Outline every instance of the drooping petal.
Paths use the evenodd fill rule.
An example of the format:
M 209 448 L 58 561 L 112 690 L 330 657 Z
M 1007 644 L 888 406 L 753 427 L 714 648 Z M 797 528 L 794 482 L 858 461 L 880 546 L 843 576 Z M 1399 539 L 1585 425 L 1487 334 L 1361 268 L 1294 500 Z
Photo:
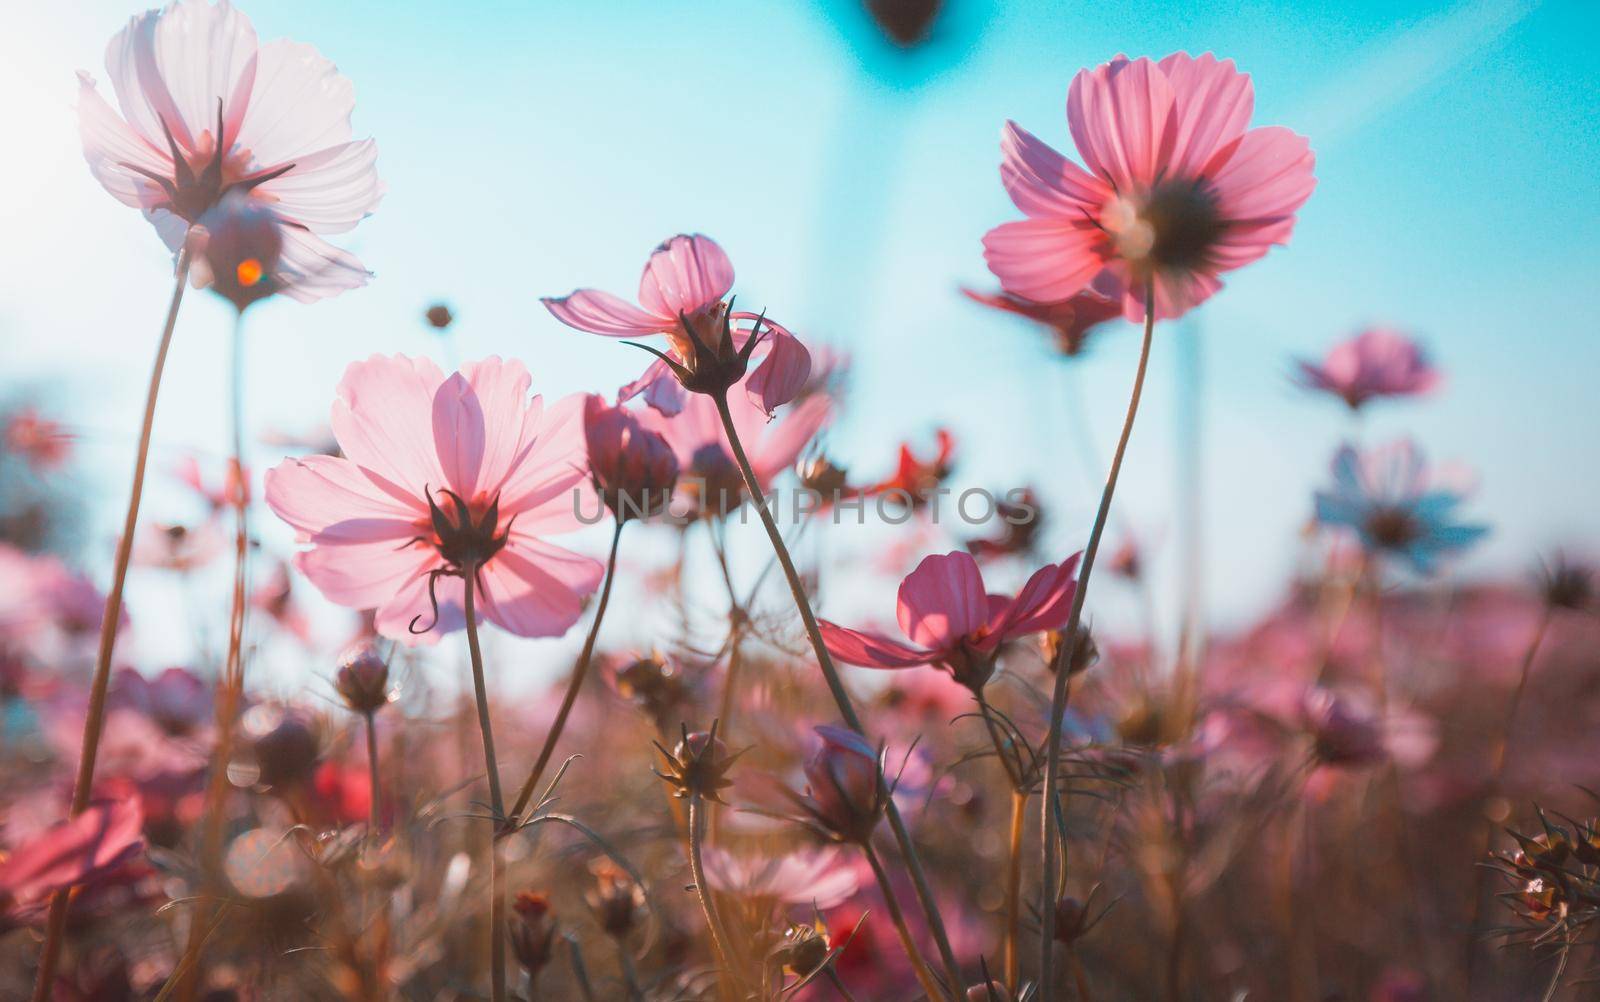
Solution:
M 654 316 L 612 294 L 597 290 L 580 289 L 564 297 L 547 297 L 540 300 L 554 317 L 565 324 L 581 331 L 617 337 L 640 337 L 661 332 L 672 327 L 678 321 L 662 316 Z
M 647 311 L 657 316 L 676 319 L 680 313 L 692 315 L 707 306 L 723 299 L 732 288 L 734 272 L 731 262 L 716 242 L 700 234 L 685 235 L 680 234 L 659 245 L 651 255 L 642 275 L 639 291 L 639 303 Z
M 619 405 L 642 393 L 647 404 L 660 414 L 671 417 L 682 412 L 687 401 L 687 393 L 665 361 L 656 358 L 639 377 L 619 388 L 617 392 L 617 401 Z
M 328 243 L 308 230 L 297 226 L 287 225 L 281 228 L 282 248 L 279 260 L 279 278 L 284 284 L 283 294 L 300 302 L 312 302 L 366 285 L 372 275 L 355 255 Z
M 764 360 L 746 381 L 746 392 L 769 416 L 780 406 L 792 400 L 804 386 L 810 374 L 811 364 L 810 353 L 801 342 L 786 330 L 773 325 L 765 334 L 770 343 Z
M 1217 151 L 1245 134 L 1253 111 L 1254 95 L 1250 76 L 1238 71 L 1231 59 L 1219 61 L 1211 52 L 1194 58 L 1186 53 L 1175 53 L 1160 60 L 1159 67 L 1173 91 L 1173 105 L 1168 124 L 1168 148 L 1165 154 L 1167 178 L 1196 178 Z
M 386 190 L 376 171 L 377 147 L 373 140 L 367 139 L 326 148 L 314 153 L 297 157 L 291 170 L 258 186 L 255 191 L 261 197 L 273 200 L 273 210 L 284 219 L 302 225 L 316 233 L 337 233 L 349 231 L 376 209 Z
M 832 417 L 834 404 L 828 396 L 819 394 L 808 398 L 762 431 L 759 440 L 741 434 L 754 472 L 764 487 L 780 474 L 793 467 L 805 449 Z
M 331 415 L 331 427 L 344 455 L 367 471 L 370 478 L 394 496 L 422 497 L 425 490 L 448 484 L 436 450 L 432 419 L 434 395 L 445 376 L 430 359 L 376 355 L 350 365 L 341 380 Z
M 1036 218 L 1097 218 L 1100 206 L 1112 195 L 1103 181 L 1089 174 L 1014 122 L 1008 121 L 1002 131 L 1001 181 L 1016 207 L 1026 215 Z
M 1091 171 L 1121 191 L 1130 191 L 1151 185 L 1158 176 L 1162 146 L 1174 100 L 1173 89 L 1159 67 L 1147 58 L 1130 61 L 1121 56 L 1094 69 L 1079 71 L 1070 85 L 1067 109 L 1069 126 L 1083 161 Z
M 1028 219 L 1001 224 L 984 236 L 985 260 L 1007 292 L 1041 303 L 1061 302 L 1082 290 L 1104 267 L 1105 235 L 1090 224 L 1050 219 Z
M 353 139 L 350 119 L 355 103 L 353 83 L 339 73 L 336 66 L 310 45 L 281 38 L 259 46 L 254 84 L 236 141 L 250 152 L 258 168 L 269 168 L 296 161 L 308 155 L 349 143 Z
M 897 618 L 902 631 L 914 644 L 937 651 L 955 646 L 964 637 L 977 632 L 988 619 L 988 602 L 978 564 L 970 554 L 964 550 L 926 556 L 901 583 L 898 594 Z
M 819 625 L 825 646 L 833 657 L 844 663 L 868 668 L 895 669 L 930 664 L 934 656 L 932 652 L 917 650 L 876 634 L 848 629 L 821 619 Z
M 513 534 L 507 545 L 483 569 L 482 609 L 486 618 L 515 635 L 526 637 L 562 636 L 582 614 L 585 599 L 598 587 L 605 569 L 598 561 L 526 536 Z

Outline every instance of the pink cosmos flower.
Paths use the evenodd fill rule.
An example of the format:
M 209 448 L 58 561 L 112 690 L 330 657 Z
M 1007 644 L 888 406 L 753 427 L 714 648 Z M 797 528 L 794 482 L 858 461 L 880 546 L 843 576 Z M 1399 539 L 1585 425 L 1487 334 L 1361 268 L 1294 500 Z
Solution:
M 640 410 L 637 415 L 640 425 L 661 435 L 676 455 L 680 472 L 679 489 L 686 493 L 697 487 L 700 495 L 691 499 L 702 514 L 724 513 L 736 507 L 744 493 L 744 486 L 713 399 L 700 393 L 688 396 L 679 412 L 669 418 L 658 411 Z M 732 420 L 759 484 L 765 491 L 777 476 L 792 468 L 809 443 L 832 418 L 832 399 L 822 394 L 807 396 L 776 421 L 770 421 L 753 394 L 729 394 L 728 405 Z M 746 388 L 755 377 L 747 378 Z
M 1441 383 L 1441 376 L 1415 341 L 1398 331 L 1382 327 L 1371 327 L 1334 346 L 1320 365 L 1300 359 L 1300 383 L 1308 388 L 1334 394 L 1355 410 L 1371 399 L 1426 394 Z
M 20 457 L 36 472 L 50 471 L 62 466 L 72 454 L 73 437 L 59 422 L 43 417 L 34 407 L 25 406 L 5 416 L 0 431 L 0 442 L 6 452 Z
M 1062 356 L 1075 357 L 1082 354 L 1091 333 L 1103 324 L 1122 315 L 1122 303 L 1086 289 L 1061 302 L 1053 303 L 1039 303 L 1007 293 L 989 294 L 963 288 L 963 293 L 972 300 L 996 310 L 1028 318 L 1046 328 L 1053 334 L 1057 350 Z
M 709 379 L 713 388 L 724 389 L 738 379 L 756 346 L 749 343 L 754 336 L 766 343 L 766 357 L 746 382 L 746 393 L 768 414 L 797 396 L 806 383 L 810 370 L 810 353 L 788 330 L 756 314 L 732 311 L 733 266 L 723 250 L 709 236 L 680 234 L 659 245 L 651 255 L 641 277 L 637 307 L 610 293 L 589 289 L 577 290 L 567 296 L 540 300 L 559 321 L 575 329 L 615 337 L 644 337 L 663 333 L 670 343 L 670 354 L 660 356 L 639 379 L 618 390 L 619 404 L 642 392 L 649 404 L 665 415 L 677 414 L 685 405 L 685 387 L 707 393 L 699 383 Z M 737 327 L 740 321 L 751 325 L 748 329 Z
M 1029 218 L 996 227 L 984 237 L 986 261 L 1007 292 L 1040 303 L 1064 302 L 1087 287 L 1121 302 L 1126 319 L 1143 321 L 1146 283 L 1154 282 L 1156 318 L 1176 318 L 1221 288 L 1220 274 L 1249 264 L 1289 239 L 1296 213 L 1314 189 L 1314 159 L 1306 139 L 1280 127 L 1248 129 L 1253 106 L 1253 84 L 1227 60 L 1177 53 L 1158 61 L 1121 57 L 1076 74 L 1066 102 L 1069 127 L 1086 171 L 1011 121 L 1003 129 L 1001 179 L 1017 208 Z
M 517 636 L 559 636 L 573 624 L 603 574 L 599 562 L 550 544 L 541 537 L 577 529 L 579 510 L 594 510 L 585 472 L 581 396 L 574 395 L 547 407 L 539 396 L 529 397 L 531 377 L 520 363 L 490 356 L 447 378 L 432 361 L 397 355 L 352 363 L 339 384 L 331 423 L 344 457 L 313 456 L 288 459 L 266 474 L 266 504 L 312 547 L 296 556 L 296 566 L 334 603 L 358 609 L 376 608 L 375 626 L 384 635 L 415 644 L 464 626 L 462 572 L 475 566 L 483 617 Z
M 92 77 L 80 72 L 79 122 L 85 156 L 93 174 L 118 201 L 142 210 L 172 251 L 182 248 L 192 227 L 227 194 L 236 193 L 267 206 L 283 223 L 282 266 L 300 279 L 284 291 L 306 302 L 364 285 L 370 275 L 354 256 L 327 243 L 317 235 L 348 232 L 375 209 L 385 190 L 376 173 L 374 141 L 352 139 L 353 87 L 311 46 L 282 39 L 259 46 L 250 20 L 224 0 L 214 5 L 202 0 L 180 0 L 164 8 L 136 15 L 108 46 L 105 64 L 121 114 L 102 98 Z M 207 279 L 204 269 L 193 277 L 198 286 Z
M 899 589 L 897 618 L 901 629 L 915 646 L 908 646 L 882 636 L 845 628 L 822 620 L 822 635 L 829 652 L 841 661 L 865 667 L 891 669 L 933 664 L 948 670 L 955 680 L 978 693 L 993 674 L 997 650 L 1004 641 L 1066 625 L 1076 587 L 1075 575 L 1079 554 L 1036 571 L 1015 598 L 986 594 L 977 561 L 964 550 L 927 557 L 903 581 Z
M 57 824 L 12 851 L 0 864 L 0 925 L 7 917 L 15 919 L 33 912 L 57 891 L 90 883 L 106 877 L 138 856 L 145 846 L 141 833 L 143 818 L 136 799 L 117 801 L 93 801 L 82 814 Z
M 704 859 L 707 881 L 717 890 L 742 897 L 769 900 L 782 905 L 798 905 L 829 909 L 842 904 L 854 896 L 860 885 L 860 876 L 839 847 L 831 846 L 819 849 L 798 851 L 779 857 L 735 855 L 717 847 L 707 848 Z

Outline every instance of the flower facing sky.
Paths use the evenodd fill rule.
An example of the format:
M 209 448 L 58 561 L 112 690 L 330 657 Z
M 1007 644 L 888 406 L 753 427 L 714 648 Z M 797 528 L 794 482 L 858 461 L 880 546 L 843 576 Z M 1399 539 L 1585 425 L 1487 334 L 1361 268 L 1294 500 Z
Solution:
M 562 635 L 580 615 L 583 599 L 598 586 L 603 570 L 598 562 L 546 542 L 542 537 L 577 529 L 580 512 L 594 509 L 584 458 L 583 396 L 570 396 L 547 407 L 539 396 L 529 397 L 531 377 L 520 363 L 492 357 L 466 366 L 447 378 L 431 360 L 395 355 L 353 363 L 342 378 L 332 413 L 332 428 L 345 458 L 316 456 L 285 460 L 266 475 L 266 502 L 311 548 L 298 554 L 295 565 L 334 603 L 358 609 L 377 609 L 375 625 L 382 634 L 414 644 L 463 627 L 463 574 L 475 567 L 484 618 L 521 637 Z
M 355 98 L 351 83 L 311 46 L 283 39 L 259 45 L 250 20 L 226 1 L 182 0 L 138 15 L 107 46 L 106 69 L 118 107 L 113 110 L 89 75 L 80 72 L 79 119 L 84 152 L 92 173 L 117 200 L 143 211 L 172 251 L 182 247 L 192 227 L 232 192 L 266 206 L 283 222 L 282 264 L 299 279 L 283 291 L 304 302 L 365 284 L 369 273 L 354 256 L 327 243 L 318 235 L 348 232 L 375 209 L 385 190 L 376 173 L 376 147 L 372 139 L 354 140 L 350 123 Z
M 1087 287 L 1121 302 L 1126 319 L 1144 320 L 1146 283 L 1154 282 L 1156 318 L 1173 318 L 1202 302 L 1222 287 L 1219 275 L 1262 258 L 1273 245 L 1287 243 L 1298 211 L 1315 188 L 1314 159 L 1306 139 L 1282 127 L 1248 128 L 1253 108 L 1253 84 L 1230 60 L 1176 53 L 1157 62 L 1120 56 L 1093 70 L 1080 71 L 1069 86 L 1067 122 L 1084 167 L 1079 167 L 1011 121 L 1002 132 L 1002 183 L 1026 219 L 997 226 L 984 237 L 986 260 L 1006 291 L 1039 303 L 1063 302 Z
M 1334 346 L 1321 363 L 1298 360 L 1300 383 L 1308 388 L 1329 393 L 1341 399 L 1354 411 L 1373 398 L 1422 395 L 1436 389 L 1442 378 L 1416 342 L 1399 331 L 1382 327 L 1371 327 Z
M 806 348 L 786 329 L 754 313 L 733 311 L 728 295 L 734 283 L 734 268 L 722 248 L 708 236 L 678 234 L 657 247 L 650 257 L 641 278 L 637 306 L 607 292 L 579 289 L 564 297 L 541 299 L 559 321 L 581 331 L 617 337 L 667 336 L 671 350 L 618 393 L 619 404 L 642 392 L 650 405 L 665 414 L 676 414 L 685 406 L 685 388 L 699 392 L 726 388 L 744 375 L 746 361 L 764 345 L 749 343 L 755 335 L 764 343 L 765 359 L 746 380 L 746 393 L 768 414 L 800 393 L 810 373 L 810 357 Z
M 1352 530 L 1369 553 L 1386 555 L 1408 562 L 1418 573 L 1430 573 L 1440 559 L 1464 550 L 1488 532 L 1487 526 L 1459 523 L 1455 512 L 1465 493 L 1434 482 L 1421 451 L 1409 440 L 1401 440 L 1360 453 L 1348 443 L 1340 448 L 1332 462 L 1333 487 L 1315 494 L 1316 516 L 1322 525 Z
M 1122 316 L 1122 303 L 1086 289 L 1061 302 L 1038 303 L 1004 292 L 992 294 L 964 288 L 963 293 L 972 300 L 995 310 L 1027 318 L 1050 330 L 1059 355 L 1071 358 L 1082 354 L 1090 334 L 1104 324 Z
M 1015 598 L 986 594 L 978 562 L 965 550 L 927 557 L 903 580 L 898 593 L 897 621 L 912 647 L 879 635 L 845 628 L 824 620 L 820 625 L 828 651 L 842 662 L 865 667 L 891 669 L 933 664 L 948 670 L 956 680 L 977 693 L 990 678 L 999 646 L 1006 641 L 1066 625 L 1076 587 L 1077 555 L 1035 571 Z

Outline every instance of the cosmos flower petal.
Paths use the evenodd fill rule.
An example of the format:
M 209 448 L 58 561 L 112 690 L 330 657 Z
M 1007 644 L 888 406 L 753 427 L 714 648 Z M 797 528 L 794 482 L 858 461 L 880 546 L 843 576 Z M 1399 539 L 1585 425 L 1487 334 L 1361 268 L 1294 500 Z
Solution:
M 912 643 L 935 651 L 956 646 L 963 637 L 977 632 L 988 620 L 989 604 L 978 565 L 969 552 L 961 550 L 927 556 L 901 583 L 898 594 L 897 617 L 901 629 Z
M 349 608 L 368 609 L 383 607 L 437 562 L 437 555 L 424 545 L 406 546 L 404 540 L 390 537 L 367 542 L 319 541 L 320 545 L 296 555 L 294 565 L 330 601 Z
M 78 110 L 80 133 L 86 159 L 95 178 L 119 201 L 136 208 L 155 204 L 161 194 L 155 183 L 131 167 L 136 167 L 162 177 L 171 170 L 171 161 L 168 155 L 152 146 L 132 129 L 101 97 L 92 78 L 81 72 Z
M 599 585 L 605 569 L 599 562 L 545 542 L 514 536 L 505 548 L 483 568 L 482 610 L 486 618 L 511 633 L 525 637 L 548 637 L 563 635 L 582 614 L 586 599 Z
M 639 303 L 648 312 L 660 317 L 677 318 L 680 313 L 691 315 L 722 300 L 732 288 L 734 277 L 733 265 L 716 241 L 699 234 L 685 235 L 680 234 L 661 244 L 651 255 L 644 270 L 639 289 Z
M 1028 219 L 1000 224 L 984 236 L 985 259 L 1005 290 L 1015 295 L 1041 303 L 1061 302 L 1082 290 L 1103 267 L 1103 234 L 1089 225 L 1055 219 Z
M 1013 600 L 1006 602 L 999 616 L 992 618 L 989 633 L 998 643 L 1010 638 L 1062 627 L 1067 623 L 1077 587 L 1076 572 L 1081 554 L 1075 554 L 1059 564 L 1046 565 L 1032 575 Z
M 1241 137 L 1248 127 L 1254 108 L 1253 87 L 1249 76 L 1237 70 L 1232 60 L 1219 60 L 1210 52 L 1194 58 L 1186 53 L 1176 53 L 1161 59 L 1159 68 L 1170 84 L 1174 97 L 1169 123 L 1169 175 L 1176 177 L 1197 177 L 1217 151 Z
M 1174 90 L 1158 66 L 1149 59 L 1130 60 L 1120 57 L 1099 67 L 1079 72 L 1070 85 L 1067 108 L 1069 126 L 1082 159 L 1092 172 L 1122 191 L 1133 190 L 1156 181 L 1168 119 L 1174 104 Z
M 275 201 L 274 210 L 317 233 L 339 233 L 349 231 L 376 209 L 386 190 L 376 171 L 377 149 L 374 140 L 366 139 L 325 148 L 318 152 L 295 159 L 291 170 L 262 184 L 256 189 L 261 196 Z
M 579 527 L 573 515 L 573 492 L 587 490 L 587 454 L 583 426 L 584 394 L 571 394 L 536 410 L 530 405 L 519 448 L 510 471 L 499 484 L 502 510 L 518 512 L 516 528 L 548 534 Z
M 198 153 L 202 135 L 209 136 L 214 145 L 219 102 L 226 112 L 237 116 L 249 98 L 257 66 L 257 38 L 248 18 L 225 1 L 214 4 L 190 1 L 136 15 L 125 29 L 111 40 L 105 62 L 124 117 L 153 145 L 165 149 L 163 120 L 183 149 Z M 231 133 L 238 127 L 238 117 L 225 123 Z
M 1217 154 L 1218 161 L 1207 172 L 1211 189 L 1218 198 L 1220 215 L 1234 232 L 1256 233 L 1256 239 L 1270 238 L 1270 242 L 1285 243 L 1289 233 L 1273 224 L 1292 223 L 1294 214 L 1302 207 L 1315 188 L 1315 157 L 1306 138 L 1282 127 L 1264 127 L 1247 131 L 1232 147 Z
M 826 620 L 819 620 L 819 626 L 825 646 L 833 657 L 844 663 L 869 668 L 896 669 L 929 664 L 935 656 L 933 652 L 917 650 L 876 634 L 841 627 Z
M 411 576 L 389 592 L 391 597 L 377 607 L 374 617 L 374 627 L 381 634 L 409 646 L 430 646 L 437 643 L 443 635 L 464 628 L 464 584 L 460 577 L 438 576 L 432 583 L 433 600 L 429 596 L 429 574 L 422 572 Z M 414 621 L 419 632 L 412 631 Z
M 48 828 L 33 839 L 17 847 L 0 864 L 0 897 L 22 905 L 37 904 L 55 892 L 86 883 L 132 860 L 144 850 L 143 815 L 138 798 L 91 801 L 82 813 Z
M 265 474 L 265 500 L 270 509 L 298 532 L 304 541 L 368 541 L 376 539 L 404 539 L 416 534 L 416 523 L 427 515 L 425 509 L 387 493 L 365 476 L 357 465 L 345 459 L 323 455 L 288 459 Z
M 765 358 L 746 381 L 746 391 L 767 415 L 771 415 L 777 408 L 793 399 L 805 385 L 811 370 L 810 353 L 798 339 L 782 328 L 775 325 L 766 330 L 765 336 L 770 343 Z
M 676 321 L 648 313 L 612 294 L 597 290 L 580 289 L 564 297 L 548 297 L 541 300 L 550 313 L 563 323 L 580 331 L 618 337 L 641 337 L 659 333 L 671 327 Z
M 1014 122 L 1008 121 L 1002 131 L 1001 181 L 1016 207 L 1028 216 L 1045 218 L 1078 215 L 1093 219 L 1110 193 L 1103 181 L 1089 174 Z
M 687 396 L 687 392 L 678 381 L 665 361 L 656 358 L 645 370 L 640 377 L 618 388 L 617 399 L 619 405 L 643 393 L 646 402 L 661 415 L 672 417 L 683 411 Z
M 281 228 L 282 248 L 279 260 L 279 276 L 284 285 L 283 294 L 300 302 L 311 302 L 330 297 L 367 284 L 372 275 L 355 255 L 328 243 L 307 229 L 293 225 L 286 225 Z M 174 216 L 178 224 L 183 221 Z
M 335 65 L 310 45 L 281 38 L 259 46 L 254 86 L 238 132 L 238 143 L 251 151 L 257 163 L 267 166 L 296 162 L 297 167 L 304 156 L 349 143 L 352 139 L 351 116 L 355 106 L 354 85 L 339 73 Z

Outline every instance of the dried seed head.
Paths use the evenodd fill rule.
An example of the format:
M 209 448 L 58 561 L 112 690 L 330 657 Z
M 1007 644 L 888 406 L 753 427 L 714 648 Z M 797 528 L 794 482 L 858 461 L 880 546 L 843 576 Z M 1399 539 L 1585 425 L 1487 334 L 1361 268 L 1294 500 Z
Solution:
M 449 328 L 455 319 L 452 311 L 448 305 L 442 302 L 438 302 L 429 306 L 424 313 L 424 318 L 430 326 L 437 330 L 443 331 Z
M 1089 626 L 1080 624 L 1073 643 L 1068 645 L 1065 630 L 1051 630 L 1041 634 L 1041 646 L 1046 665 L 1052 674 L 1059 673 L 1064 667 L 1070 676 L 1080 674 L 1098 662 L 1100 653 Z
M 357 713 L 371 714 L 388 704 L 394 695 L 390 692 L 388 665 L 374 643 L 363 641 L 347 649 L 340 657 L 335 682 L 336 688 L 348 708 Z
M 830 949 L 825 928 L 820 922 L 791 924 L 784 932 L 781 940 L 773 952 L 778 962 L 798 977 L 804 977 L 817 969 L 827 960 Z

